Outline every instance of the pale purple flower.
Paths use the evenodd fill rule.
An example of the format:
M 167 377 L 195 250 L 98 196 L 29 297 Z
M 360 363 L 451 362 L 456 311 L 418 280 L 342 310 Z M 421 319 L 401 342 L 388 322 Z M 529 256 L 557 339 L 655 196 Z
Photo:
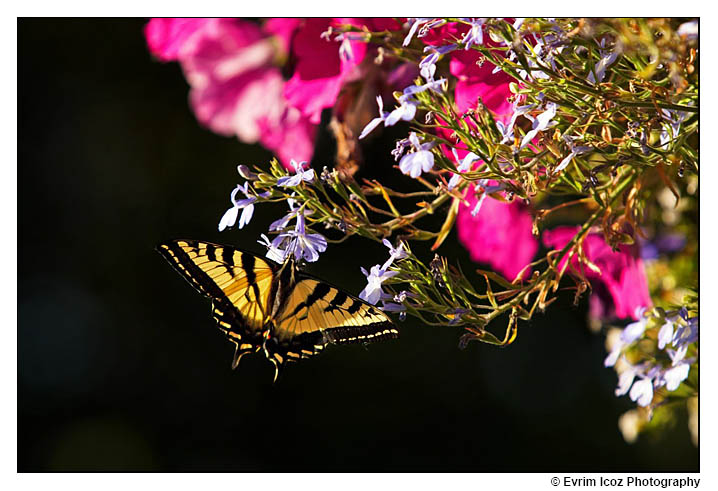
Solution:
M 462 43 L 465 43 L 464 49 L 466 50 L 470 49 L 471 46 L 475 44 L 479 45 L 483 44 L 483 36 L 482 27 L 486 20 L 487 19 L 482 18 L 474 19 L 470 22 L 471 26 L 470 30 L 463 36 Z
M 644 407 L 648 406 L 653 398 L 653 380 L 650 378 L 644 378 L 644 379 L 634 382 L 629 394 L 629 397 L 640 406 Z
M 296 172 L 294 176 L 286 176 L 282 177 L 277 180 L 277 186 L 294 187 L 298 185 L 303 181 L 312 182 L 315 177 L 314 169 L 303 170 L 303 167 L 306 162 L 296 162 L 293 158 L 290 163 Z
M 439 93 L 443 92 L 443 86 L 447 79 L 440 79 L 438 80 L 431 80 L 422 85 L 412 85 L 404 89 L 402 95 L 398 98 L 399 106 L 389 113 L 383 111 L 383 101 L 381 97 L 377 97 L 377 101 L 379 108 L 379 117 L 375 118 L 365 126 L 358 139 L 363 139 L 380 124 L 383 122 L 385 126 L 394 126 L 399 120 L 410 121 L 414 119 L 419 103 L 413 95 L 419 93 L 429 90 Z
M 218 227 L 220 232 L 233 225 L 237 222 L 237 218 L 241 209 L 242 213 L 239 219 L 238 229 L 242 229 L 247 224 L 248 224 L 253 216 L 255 197 L 248 194 L 248 182 L 245 182 L 243 186 L 238 185 L 231 193 L 231 199 L 233 206 L 226 211 L 221 218 Z M 236 195 L 241 190 L 246 197 L 245 199 L 237 200 Z
M 642 316 L 642 311 L 640 311 L 638 321 L 628 324 L 621 333 L 618 343 L 613 348 L 604 361 L 604 367 L 614 366 L 623 348 L 632 343 L 641 337 L 645 331 L 648 319 Z
M 319 257 L 319 253 L 325 251 L 327 247 L 327 242 L 325 237 L 320 234 L 315 233 L 311 234 L 306 234 L 304 214 L 299 213 L 297 217 L 297 221 L 295 229 L 280 234 L 272 243 L 275 247 L 280 248 L 279 244 L 286 244 L 285 255 L 294 254 L 295 258 L 299 261 L 303 259 L 309 262 L 316 262 Z M 279 243 L 275 243 L 279 238 Z
M 480 158 L 475 154 L 471 152 L 467 153 L 462 161 L 459 164 L 459 157 L 454 148 L 452 148 L 452 152 L 458 164 L 457 169 L 458 172 L 453 174 L 448 184 L 448 189 L 452 190 L 458 185 L 462 178 L 461 179 L 460 173 L 465 172 L 471 169 L 471 164 Z
M 265 234 L 261 234 L 262 240 L 256 241 L 266 247 L 267 247 L 268 251 L 266 257 L 278 263 L 283 263 L 286 257 L 286 251 L 273 244 Z M 275 238 L 276 241 L 279 237 Z
M 673 337 L 674 327 L 672 322 L 666 321 L 659 331 L 658 336 L 658 348 L 662 350 L 666 345 L 672 341 Z
M 615 394 L 617 397 L 627 394 L 639 370 L 636 366 L 631 366 L 623 371 L 619 376 L 618 386 L 615 390 Z
M 409 139 L 415 151 L 404 156 L 401 160 L 399 165 L 401 172 L 414 178 L 419 177 L 422 172 L 428 172 L 433 168 L 434 162 L 434 156 L 430 149 L 435 145 L 435 141 L 421 144 L 415 132 L 410 132 Z
M 366 301 L 374 306 L 379 301 L 383 293 L 381 286 L 383 282 L 392 277 L 397 275 L 398 271 L 388 271 L 382 268 L 378 265 L 374 265 L 368 273 L 362 266 L 361 271 L 367 278 L 367 285 L 359 295 L 359 298 Z
M 380 124 L 385 121 L 386 117 L 390 114 L 388 112 L 384 112 L 383 107 L 383 100 L 380 94 L 376 99 L 378 104 L 379 110 L 379 117 L 375 118 L 369 123 L 365 127 L 358 138 L 363 139 Z
M 430 54 L 423 58 L 419 64 L 420 73 L 429 83 L 434 81 L 433 77 L 436 70 L 435 64 L 440 58 L 442 56 L 456 49 L 458 47 L 454 44 L 451 44 L 443 46 L 427 46 L 423 49 L 425 53 L 429 52 Z
M 684 319 L 686 323 L 685 325 L 679 324 L 676 328 L 672 342 L 673 346 L 678 349 L 687 348 L 687 346 L 698 341 L 698 317 L 687 318 L 685 314 Z
M 480 179 L 478 182 L 478 186 L 484 190 L 481 194 L 477 195 L 477 201 L 474 207 L 471 212 L 471 217 L 476 217 L 478 214 L 485 199 L 487 195 L 496 192 L 501 191 L 505 189 L 505 185 L 501 183 L 494 185 L 489 185 L 489 180 L 485 179 Z
M 570 151 L 569 155 L 562 160 L 558 166 L 554 169 L 553 174 L 557 173 L 564 169 L 571 161 L 575 156 L 583 154 L 593 150 L 593 147 L 589 146 L 578 146 L 573 143 L 574 138 L 568 135 L 563 135 L 563 138 L 569 147 Z
M 251 172 L 249 168 L 246 165 L 240 164 L 237 168 L 239 174 L 245 179 L 249 181 L 254 181 L 258 179 L 258 175 L 255 173 Z
M 421 28 L 417 37 L 423 37 L 428 31 L 430 29 L 444 22 L 440 19 L 424 18 L 409 18 L 409 22 L 411 22 L 411 26 L 409 32 L 405 38 L 402 44 L 404 46 L 408 46 L 410 43 L 412 38 L 421 25 Z
M 593 85 L 595 85 L 603 81 L 607 67 L 614 63 L 618 56 L 618 53 L 614 51 L 609 52 L 605 50 L 605 38 L 601 42 L 601 49 L 598 51 L 601 57 L 599 61 L 595 66 L 593 71 L 588 74 L 587 80 Z
M 390 254 L 389 258 L 382 267 L 382 269 L 387 270 L 394 260 L 400 260 L 408 257 L 408 253 L 405 249 L 403 243 L 400 243 L 398 247 L 394 248 L 389 240 L 383 238 L 382 242 L 385 246 L 389 248 Z
M 663 129 L 660 135 L 660 147 L 666 149 L 671 141 L 678 136 L 681 125 L 688 116 L 688 112 L 678 111 L 673 111 L 665 109 L 662 109 L 663 118 L 668 125 L 664 125 Z
M 409 21 L 411 24 L 409 31 L 402 44 L 404 46 L 408 46 L 410 43 L 412 38 L 421 24 L 423 24 L 431 20 L 431 18 L 410 18 Z
M 554 102 L 548 102 L 544 111 L 535 118 L 528 115 L 525 116 L 532 120 L 532 129 L 528 132 L 526 134 L 522 140 L 520 147 L 521 148 L 525 147 L 536 136 L 538 132 L 543 131 L 559 123 L 552 119 L 556 116 L 557 106 Z
M 418 103 L 417 99 L 402 96 L 400 99 L 400 105 L 387 115 L 384 121 L 385 126 L 392 126 L 401 120 L 408 121 L 413 120 L 416 114 Z
M 688 377 L 690 369 L 690 363 L 681 363 L 676 366 L 666 370 L 662 377 L 665 384 L 667 390 L 672 391 L 676 390 L 681 383 Z

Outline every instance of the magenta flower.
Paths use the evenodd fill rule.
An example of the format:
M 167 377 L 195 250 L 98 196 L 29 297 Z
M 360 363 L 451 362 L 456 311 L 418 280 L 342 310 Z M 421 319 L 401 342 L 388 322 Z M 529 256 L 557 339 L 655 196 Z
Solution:
M 284 94 L 290 105 L 299 109 L 302 115 L 308 118 L 311 123 L 316 124 L 320 122 L 322 110 L 334 106 L 341 87 L 345 81 L 358 74 L 357 67 L 363 59 L 367 49 L 367 44 L 359 41 L 349 41 L 351 56 L 342 57 L 339 52 L 340 44 L 333 39 L 322 35 L 329 27 L 345 24 L 362 25 L 360 21 L 352 19 L 306 18 L 296 33 L 292 42 L 292 53 L 296 61 L 294 73 L 285 85 Z
M 200 18 L 155 18 L 150 20 L 144 29 L 145 38 L 152 54 L 163 61 L 176 61 L 181 57 L 190 56 L 196 45 L 197 33 L 203 29 L 212 19 Z
M 179 61 L 190 86 L 190 103 L 199 122 L 218 134 L 228 136 L 235 135 L 242 141 L 249 143 L 259 142 L 276 153 L 286 167 L 292 158 L 307 161 L 312 157 L 315 128 L 297 109 L 290 106 L 284 97 L 285 83 L 275 60 L 286 51 L 293 27 L 291 21 L 270 23 L 271 30 L 265 32 L 257 24 L 239 19 L 152 19 L 144 29 L 150 51 L 162 61 Z M 278 42 L 274 42 L 270 33 L 277 33 Z
M 583 246 L 587 258 L 601 270 L 601 275 L 585 267 L 581 268 L 576 257 L 572 257 L 572 266 L 579 271 L 583 271 L 594 289 L 599 290 L 604 287 L 608 292 L 612 301 L 616 317 L 639 319 L 638 313 L 640 308 L 649 308 L 652 304 L 649 293 L 645 271 L 638 246 L 619 245 L 619 250 L 614 252 L 599 233 L 590 233 L 584 241 Z M 559 227 L 544 232 L 543 241 L 546 246 L 559 250 L 563 248 L 577 233 L 579 227 Z M 561 269 L 566 262 L 565 257 L 559 265 Z M 570 273 L 570 269 L 565 270 Z
M 479 52 L 472 50 L 458 50 L 451 53 L 451 59 L 449 67 L 451 74 L 457 77 L 457 82 L 455 90 L 455 100 L 460 113 L 476 107 L 479 97 L 488 109 L 500 116 L 510 114 L 512 109 L 511 103 L 507 100 L 511 95 L 508 84 L 514 79 L 502 72 L 492 73 L 494 67 L 491 63 L 485 62 L 480 66 L 476 65 L 481 56 Z
M 485 198 L 478 214 L 473 217 L 472 212 L 478 201 L 473 185 L 466 197 L 467 204 L 462 204 L 459 209 L 456 226 L 459 240 L 469 252 L 473 261 L 485 263 L 512 280 L 532 260 L 538 249 L 538 243 L 532 234 L 532 219 L 525 204 L 515 201 L 507 203 L 490 197 Z

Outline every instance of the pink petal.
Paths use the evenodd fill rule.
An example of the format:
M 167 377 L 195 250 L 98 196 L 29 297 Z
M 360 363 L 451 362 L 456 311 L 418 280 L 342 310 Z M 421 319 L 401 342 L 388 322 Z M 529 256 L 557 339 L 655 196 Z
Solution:
M 652 304 L 649 293 L 645 271 L 638 246 L 620 245 L 619 250 L 614 252 L 599 233 L 590 233 L 584 241 L 584 250 L 587 258 L 602 270 L 600 275 L 586 267 L 582 268 L 586 277 L 593 285 L 599 283 L 606 287 L 612 299 L 615 309 L 615 315 L 619 318 L 629 318 L 638 319 L 636 312 L 637 308 L 642 307 L 649 308 Z M 543 240 L 545 246 L 560 250 L 572 239 L 579 229 L 578 227 L 557 227 L 556 229 L 544 231 Z M 577 270 L 581 271 L 577 257 L 572 257 L 572 266 Z M 559 265 L 561 269 L 566 262 L 565 257 Z
M 185 56 L 189 55 L 194 47 L 192 40 L 196 33 L 213 19 L 198 18 L 153 18 L 144 26 L 144 32 L 147 43 L 151 53 L 163 61 L 175 61 L 183 55 Z
M 532 260 L 538 249 L 538 242 L 532 234 L 532 219 L 525 205 L 517 201 L 506 203 L 487 196 L 477 216 L 473 218 L 471 211 L 478 200 L 471 189 L 467 194 L 468 206 L 464 204 L 460 206 L 457 218 L 457 230 L 459 240 L 469 252 L 472 260 L 489 264 L 496 270 L 512 280 Z M 530 270 L 524 273 L 525 278 Z
M 292 51 L 296 61 L 295 71 L 285 87 L 285 96 L 290 105 L 297 108 L 315 124 L 320 122 L 322 110 L 333 106 L 344 82 L 356 75 L 355 68 L 363 60 L 367 47 L 365 42 L 351 42 L 353 58 L 349 60 L 342 59 L 339 54 L 339 43 L 333 40 L 328 41 L 320 36 L 332 25 L 350 24 L 359 25 L 358 20 L 350 19 L 311 18 L 306 20 L 293 39 Z
M 457 108 L 461 114 L 469 109 L 475 108 L 479 96 L 487 108 L 499 116 L 510 116 L 512 108 L 511 104 L 506 99 L 511 96 L 509 84 L 513 79 L 502 72 L 491 74 L 495 66 L 488 62 L 479 67 L 476 63 L 482 55 L 474 50 L 458 50 L 451 53 L 450 72 L 457 77 L 458 81 L 456 85 L 455 94 Z

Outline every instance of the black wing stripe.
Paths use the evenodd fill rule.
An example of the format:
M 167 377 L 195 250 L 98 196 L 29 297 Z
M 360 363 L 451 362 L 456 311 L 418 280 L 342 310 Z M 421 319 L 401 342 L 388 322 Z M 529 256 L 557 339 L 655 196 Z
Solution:
M 361 301 L 354 299 L 352 304 L 347 310 L 348 314 L 353 314 L 359 311 L 363 304 Z
M 208 244 L 207 247 L 207 256 L 209 260 L 210 261 L 215 262 L 217 261 L 216 254 L 216 247 L 212 244 Z
M 302 302 L 297 305 L 292 313 L 284 318 L 295 317 L 300 311 L 306 308 L 307 310 L 319 300 L 323 298 L 330 292 L 332 288 L 328 285 L 323 283 L 317 283 L 311 293 L 306 300 Z
M 225 264 L 225 268 L 232 278 L 235 276 L 233 267 L 234 263 L 233 252 L 230 248 L 226 247 L 222 251 L 222 259 Z
M 336 293 L 333 299 L 330 301 L 328 306 L 323 311 L 326 312 L 337 310 L 345 303 L 348 298 L 349 298 L 347 294 L 337 289 Z

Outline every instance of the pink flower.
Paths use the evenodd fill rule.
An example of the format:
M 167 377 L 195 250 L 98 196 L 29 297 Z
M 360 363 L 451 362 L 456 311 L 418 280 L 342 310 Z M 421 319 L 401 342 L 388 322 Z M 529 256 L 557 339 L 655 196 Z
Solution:
M 583 247 L 587 258 L 601 270 L 601 275 L 586 267 L 581 268 L 575 255 L 571 264 L 576 270 L 584 272 L 586 277 L 591 283 L 595 296 L 599 295 L 602 289 L 606 288 L 615 309 L 615 316 L 619 318 L 630 318 L 637 319 L 637 309 L 642 307 L 647 308 L 653 305 L 650 297 L 643 263 L 638 246 L 620 245 L 618 251 L 613 251 L 609 245 L 605 242 L 602 235 L 597 233 L 590 233 L 583 242 Z M 560 227 L 543 232 L 543 241 L 546 246 L 559 250 L 563 248 L 575 235 L 579 231 L 579 227 Z M 592 295 L 592 312 L 597 309 Z M 565 257 L 559 265 L 561 269 L 566 262 Z M 602 313 L 604 317 L 608 316 L 609 312 L 604 309 Z M 570 273 L 570 269 L 565 270 Z
M 458 111 L 463 113 L 476 107 L 479 97 L 483 101 L 484 105 L 498 116 L 510 116 L 512 107 L 507 98 L 511 96 L 509 84 L 513 79 L 502 72 L 491 74 L 494 67 L 491 63 L 486 62 L 479 66 L 475 63 L 481 58 L 480 53 L 474 50 L 458 50 L 451 53 L 450 70 L 451 74 L 457 77 L 457 82 L 455 90 L 455 98 Z
M 312 124 L 320 123 L 322 109 L 333 107 L 343 83 L 358 75 L 356 68 L 364 58 L 368 45 L 360 41 L 348 41 L 349 49 L 346 56 L 340 56 L 340 45 L 331 35 L 328 39 L 321 35 L 330 27 L 344 24 L 361 25 L 359 20 L 353 19 L 306 18 L 292 40 L 292 50 L 296 63 L 293 75 L 286 83 L 284 93 L 288 102 L 299 110 Z
M 487 263 L 494 269 L 512 280 L 532 260 L 538 249 L 538 243 L 532 234 L 532 219 L 527 210 L 527 206 L 516 200 L 508 203 L 486 196 L 477 215 L 472 217 L 472 211 L 478 202 L 472 186 L 466 196 L 468 204 L 462 204 L 459 209 L 456 226 L 459 240 L 469 252 L 472 261 Z
M 207 22 L 211 21 L 211 19 L 199 18 L 153 18 L 145 25 L 144 32 L 147 43 L 151 53 L 163 61 L 176 61 L 182 56 L 189 56 L 195 45 L 193 39 L 198 31 L 202 29 Z
M 272 27 L 281 40 L 278 44 L 256 24 L 244 20 L 223 18 L 225 19 L 152 19 L 144 30 L 151 51 L 162 60 L 176 60 L 180 62 L 190 87 L 190 103 L 199 122 L 216 133 L 227 136 L 235 135 L 242 141 L 249 143 L 259 142 L 276 153 L 285 166 L 292 160 L 310 160 L 313 152 L 313 141 L 316 128 L 295 108 L 290 107 L 284 97 L 285 83 L 279 69 L 274 63 L 282 47 L 284 36 L 288 40 L 293 29 L 290 22 L 275 22 Z

